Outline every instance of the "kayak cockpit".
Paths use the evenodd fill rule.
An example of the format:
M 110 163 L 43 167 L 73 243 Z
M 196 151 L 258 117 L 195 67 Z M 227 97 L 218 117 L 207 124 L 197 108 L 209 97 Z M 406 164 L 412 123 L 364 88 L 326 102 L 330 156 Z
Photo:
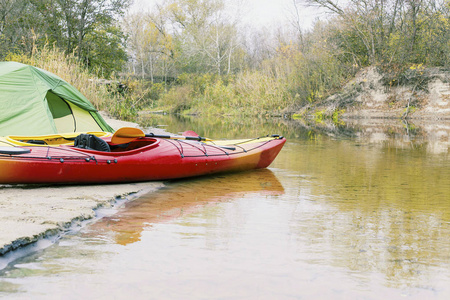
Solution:
M 102 152 L 104 155 L 110 153 L 114 156 L 116 153 L 127 154 L 131 154 L 136 151 L 147 150 L 154 147 L 159 143 L 159 139 L 151 138 L 138 138 L 127 143 L 119 144 L 114 144 L 107 140 L 102 139 L 95 136 L 85 135 L 81 135 L 76 138 L 74 142 L 74 146 L 70 146 L 71 148 L 75 148 L 79 151 L 88 152 Z
M 112 152 L 116 153 L 119 152 L 126 152 L 135 150 L 143 148 L 147 149 L 155 146 L 159 144 L 159 140 L 152 138 L 146 138 L 144 139 L 137 139 L 128 143 L 122 144 L 116 144 L 108 143 Z

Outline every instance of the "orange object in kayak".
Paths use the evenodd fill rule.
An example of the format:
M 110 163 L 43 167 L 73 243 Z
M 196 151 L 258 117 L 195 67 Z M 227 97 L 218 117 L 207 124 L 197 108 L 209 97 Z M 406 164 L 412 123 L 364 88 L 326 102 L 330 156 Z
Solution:
M 215 141 L 211 140 L 207 142 L 192 141 L 145 137 L 135 139 L 125 144 L 113 144 L 110 137 L 103 138 L 110 148 L 108 152 L 63 145 L 59 146 L 24 146 L 0 147 L 0 184 L 51 183 L 104 183 L 145 181 L 181 178 L 224 172 L 233 172 L 268 167 L 279 153 L 286 141 L 284 137 L 274 136 L 243 140 Z

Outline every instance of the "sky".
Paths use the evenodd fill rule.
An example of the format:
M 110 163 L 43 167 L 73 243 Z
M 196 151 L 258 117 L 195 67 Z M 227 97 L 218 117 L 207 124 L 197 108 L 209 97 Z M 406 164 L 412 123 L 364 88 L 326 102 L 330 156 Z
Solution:
M 248 14 L 243 17 L 250 23 L 261 26 L 268 26 L 286 22 L 287 19 L 291 17 L 294 11 L 293 0 L 245 0 L 249 8 Z M 312 12 L 311 8 L 308 8 L 303 6 L 299 6 L 300 10 L 299 11 L 302 23 L 302 25 L 306 27 L 310 26 L 318 14 Z
M 274 25 L 286 23 L 286 21 L 292 14 L 294 10 L 292 4 L 294 0 L 241 0 L 243 4 L 242 20 L 243 24 L 247 23 L 251 26 L 258 27 L 273 27 Z M 321 16 L 314 8 L 300 7 L 301 24 L 302 28 L 306 29 L 310 27 L 315 19 Z M 150 9 L 154 4 L 161 0 L 135 0 L 132 11 L 143 11 Z M 225 0 L 226 4 L 229 0 Z

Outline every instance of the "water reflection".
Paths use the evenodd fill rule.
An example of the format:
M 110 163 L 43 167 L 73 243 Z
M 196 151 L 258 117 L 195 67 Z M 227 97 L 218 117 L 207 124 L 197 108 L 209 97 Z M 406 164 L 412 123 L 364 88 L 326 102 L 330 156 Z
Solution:
M 144 126 L 155 127 L 163 125 L 162 128 L 170 132 L 176 133 L 181 129 L 191 128 L 201 135 L 216 138 L 244 138 L 269 134 L 282 134 L 290 140 L 317 140 L 330 138 L 335 139 L 356 139 L 362 143 L 366 143 L 400 149 L 420 148 L 429 153 L 450 155 L 450 120 L 414 120 L 410 121 L 386 119 L 348 119 L 336 124 L 330 121 L 316 122 L 312 120 L 296 120 L 280 118 L 226 118 L 185 116 L 175 115 L 142 115 L 140 121 Z
M 292 178 L 281 180 L 285 186 L 304 186 L 310 194 L 311 202 L 302 202 L 293 213 L 290 228 L 302 249 L 308 253 L 307 260 L 319 264 L 332 265 L 363 274 L 383 274 L 387 285 L 397 288 L 405 286 L 419 286 L 442 273 L 444 278 L 448 279 L 450 268 L 450 163 L 446 156 L 430 156 L 421 148 L 398 149 L 387 144 L 378 145 L 366 144 L 345 140 L 337 141 L 327 140 L 293 144 L 276 163 L 276 167 L 302 174 L 310 179 L 305 183 L 303 179 L 295 183 Z
M 214 205 L 219 202 L 232 200 L 253 193 L 261 195 L 282 195 L 284 191 L 283 187 L 271 170 L 264 169 L 248 172 L 187 180 L 174 181 L 170 183 L 168 187 L 161 190 L 156 193 L 151 193 L 129 203 L 116 214 L 110 217 L 106 217 L 92 226 L 92 232 L 114 232 L 114 240 L 121 245 L 126 245 L 140 240 L 141 232 L 147 227 L 155 223 L 167 222 L 189 214 L 204 210 L 206 205 Z

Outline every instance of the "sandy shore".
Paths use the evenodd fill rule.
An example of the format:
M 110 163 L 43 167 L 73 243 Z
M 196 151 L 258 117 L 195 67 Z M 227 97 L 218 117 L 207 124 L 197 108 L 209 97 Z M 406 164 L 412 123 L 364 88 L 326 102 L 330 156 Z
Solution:
M 163 186 L 162 182 L 146 182 L 142 183 L 103 185 L 73 186 L 66 186 L 0 185 L 0 256 L 10 251 L 32 243 L 42 238 L 64 232 L 75 223 L 95 217 L 95 209 L 102 207 L 109 207 L 120 198 L 128 197 L 137 193 L 149 192 Z M 115 129 L 127 126 L 137 128 L 137 124 L 110 119 L 104 116 L 107 122 Z

